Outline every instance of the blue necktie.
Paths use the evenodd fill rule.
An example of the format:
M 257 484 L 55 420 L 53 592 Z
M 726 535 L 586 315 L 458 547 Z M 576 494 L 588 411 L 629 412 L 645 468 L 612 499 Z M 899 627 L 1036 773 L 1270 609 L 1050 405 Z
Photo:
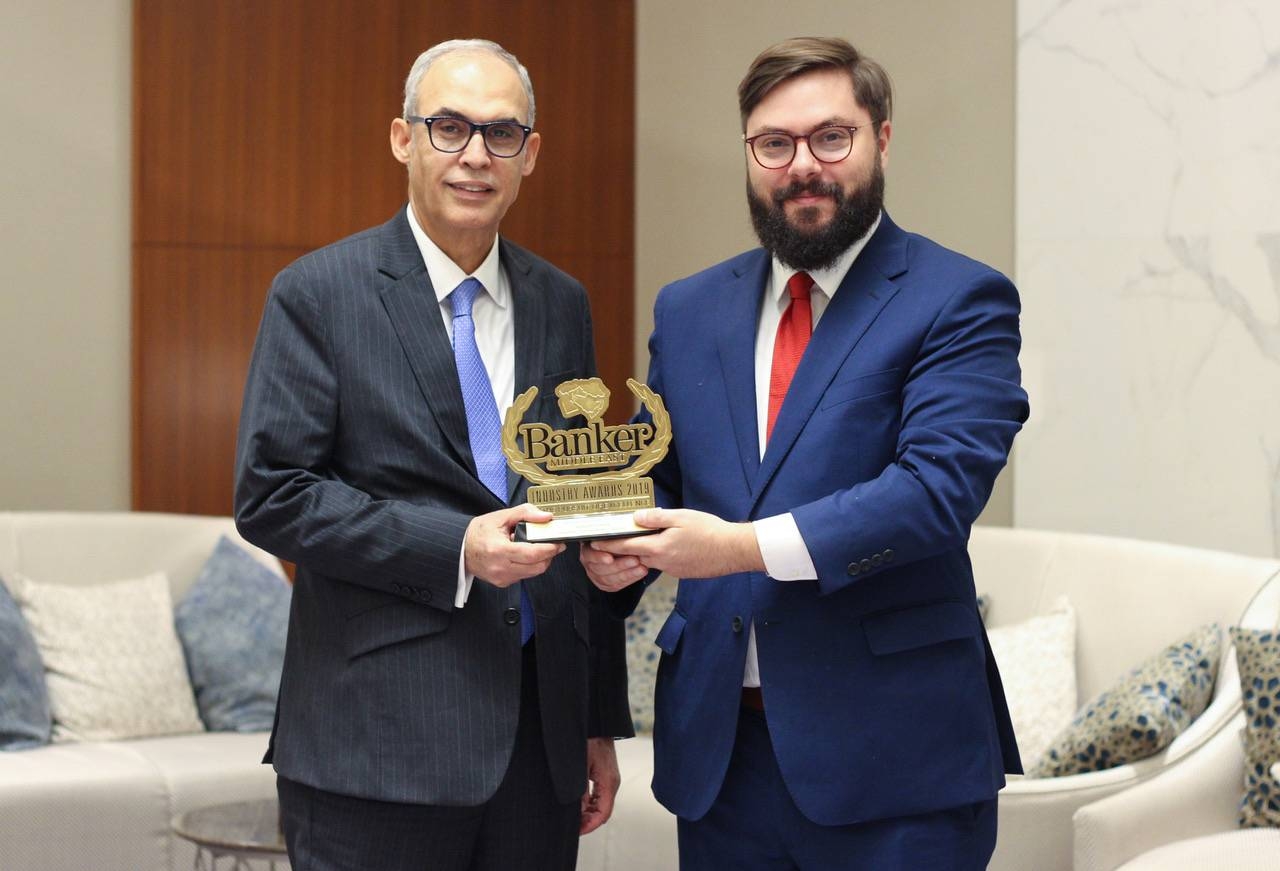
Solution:
M 506 461 L 501 449 L 501 426 L 490 379 L 478 349 L 472 312 L 474 301 L 484 287 L 476 278 L 468 277 L 449 296 L 453 310 L 452 339 L 456 366 L 461 387 L 468 428 L 469 443 L 481 482 L 505 504 L 507 500 Z M 521 645 L 525 644 L 534 633 L 533 609 L 523 582 L 520 586 L 521 620 Z

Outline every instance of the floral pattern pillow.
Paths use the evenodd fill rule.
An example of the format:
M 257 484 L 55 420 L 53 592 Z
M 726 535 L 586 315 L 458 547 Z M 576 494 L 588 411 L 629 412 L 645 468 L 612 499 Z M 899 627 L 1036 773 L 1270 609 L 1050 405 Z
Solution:
M 626 641 L 629 693 L 634 727 L 637 733 L 652 733 L 654 719 L 654 692 L 661 651 L 654 642 L 663 624 L 674 606 L 677 584 L 676 580 L 663 575 L 646 590 L 632 615 L 626 621 Z
M 1070 725 L 1053 740 L 1047 752 L 1027 772 L 1031 777 L 1055 777 L 1107 769 L 1155 755 L 1165 748 L 1203 712 L 1211 700 L 1221 646 L 1221 632 L 1218 624 L 1206 624 L 1148 659 L 1114 685 L 1097 696 L 1076 714 Z
M 1245 741 L 1246 768 L 1244 793 L 1240 807 L 1240 826 L 1245 827 L 1280 826 L 1280 634 L 1272 630 L 1260 631 L 1232 627 L 1230 634 L 1235 645 L 1240 677 L 1243 705 L 1246 714 Z

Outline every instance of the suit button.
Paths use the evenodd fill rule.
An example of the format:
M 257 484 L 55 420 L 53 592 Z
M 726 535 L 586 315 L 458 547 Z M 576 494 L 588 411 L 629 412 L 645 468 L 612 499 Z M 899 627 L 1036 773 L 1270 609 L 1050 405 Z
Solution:
M 871 570 L 873 566 L 870 559 L 863 559 L 860 564 L 861 571 L 866 572 Z
M 733 616 L 731 623 L 732 629 L 734 633 L 740 633 L 743 628 L 743 619 L 739 616 Z
M 871 563 L 873 567 L 878 567 L 883 563 L 883 558 L 881 554 L 877 553 L 871 559 Z
M 418 591 L 420 599 L 424 602 L 428 602 L 432 599 L 432 594 L 431 590 L 427 589 L 422 589 Z
M 506 608 L 503 613 L 503 620 L 508 625 L 517 625 L 520 621 L 520 614 L 518 609 L 514 608 Z
M 894 556 L 894 551 L 891 549 L 885 549 L 883 552 L 883 556 L 884 562 L 889 562 L 893 560 Z
M 847 573 L 851 576 L 856 576 L 860 570 L 858 562 L 853 562 L 848 565 L 847 569 Z

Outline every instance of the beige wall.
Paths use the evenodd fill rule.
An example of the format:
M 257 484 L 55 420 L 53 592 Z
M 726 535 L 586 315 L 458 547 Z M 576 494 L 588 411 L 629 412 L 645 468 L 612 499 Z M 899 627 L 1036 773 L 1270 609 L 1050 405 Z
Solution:
M 737 81 L 753 56 L 772 41 L 801 33 L 844 35 L 883 62 L 894 76 L 898 95 L 888 188 L 889 205 L 896 221 L 1009 272 L 1013 261 L 1013 0 L 978 0 L 964 5 L 908 0 L 895 4 L 801 0 L 785 4 L 724 0 L 637 0 L 637 371 L 644 371 L 653 297 L 663 283 L 701 268 L 753 244 L 743 199 L 742 160 L 734 96 Z M 0 508 L 124 508 L 129 503 L 129 77 L 131 8 L 128 0 L 5 0 L 5 27 L 0 30 L 0 155 L 0 192 L 6 233 L 0 234 L 0 260 L 8 274 L 0 299 L 0 338 L 5 372 L 0 384 Z M 1008 524 L 1013 516 L 1008 486 L 1000 486 L 986 518 Z
M 737 0 L 638 0 L 636 371 L 645 372 L 653 300 L 660 286 L 754 245 L 744 198 L 743 153 L 735 89 L 748 64 L 761 49 L 789 35 L 842 35 L 886 66 L 895 82 L 896 106 L 887 181 L 887 205 L 897 223 L 1013 274 L 1014 0 L 976 0 L 961 5 L 912 0 L 889 4 L 855 0 L 839 4 L 821 0 L 768 3 Z M 983 520 L 1012 524 L 1011 488 L 1005 472 Z
M 0 216 L 0 267 L 4 273 L 0 302 L 0 509 L 120 509 L 129 504 L 129 204 L 130 3 L 126 0 L 5 0 L 0 31 Z

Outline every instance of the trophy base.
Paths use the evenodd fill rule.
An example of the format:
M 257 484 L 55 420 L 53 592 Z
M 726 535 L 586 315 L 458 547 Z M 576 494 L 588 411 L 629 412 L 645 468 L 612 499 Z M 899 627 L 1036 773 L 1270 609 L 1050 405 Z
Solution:
M 641 527 L 635 524 L 632 510 L 623 513 L 605 514 L 594 514 L 558 517 L 544 523 L 522 522 L 516 525 L 516 540 L 533 543 L 548 543 L 595 540 L 653 534 L 662 530 Z

